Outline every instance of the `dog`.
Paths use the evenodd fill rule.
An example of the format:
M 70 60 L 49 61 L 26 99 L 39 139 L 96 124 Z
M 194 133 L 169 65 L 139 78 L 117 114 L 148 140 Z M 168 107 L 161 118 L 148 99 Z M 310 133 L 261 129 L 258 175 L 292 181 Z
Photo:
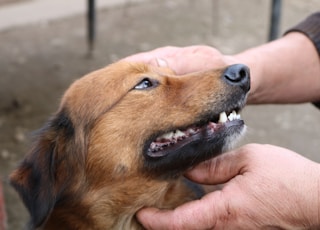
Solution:
M 24 159 L 10 177 L 11 183 L 21 197 L 31 216 L 29 225 L 29 229 L 144 229 L 135 218 L 135 213 L 143 207 L 149 206 L 164 209 L 172 209 L 184 203 L 197 198 L 197 192 L 185 181 L 183 174 L 186 170 L 227 150 L 230 146 L 245 130 L 244 122 L 238 114 L 245 104 L 250 85 L 249 67 L 240 64 L 178 76 L 167 68 L 152 66 L 142 63 L 133 63 L 119 61 L 76 80 L 65 93 L 57 111 L 37 134 L 34 143 Z

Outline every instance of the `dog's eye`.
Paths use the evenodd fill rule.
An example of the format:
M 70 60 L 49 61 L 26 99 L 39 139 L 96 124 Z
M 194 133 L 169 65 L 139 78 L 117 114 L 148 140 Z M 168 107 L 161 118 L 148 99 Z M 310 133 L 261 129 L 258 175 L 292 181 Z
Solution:
M 153 80 L 150 80 L 149 78 L 145 78 L 135 86 L 134 89 L 141 90 L 153 87 L 157 85 L 157 82 Z

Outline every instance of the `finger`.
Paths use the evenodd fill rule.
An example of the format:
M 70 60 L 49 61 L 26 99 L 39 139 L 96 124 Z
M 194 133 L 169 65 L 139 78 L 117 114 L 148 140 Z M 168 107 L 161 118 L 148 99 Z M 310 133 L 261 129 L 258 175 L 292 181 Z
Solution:
M 226 183 L 237 175 L 242 174 L 247 171 L 248 160 L 246 152 L 247 147 L 241 147 L 241 148 L 234 150 L 230 152 L 224 153 L 208 161 L 201 163 L 194 168 L 187 172 L 186 175 L 189 179 L 198 183 L 207 184 L 213 184 Z
M 164 67 L 168 68 L 169 66 L 167 60 L 163 58 L 157 58 L 153 55 L 150 53 L 141 53 L 139 54 L 133 55 L 125 58 L 123 59 L 124 61 L 135 62 L 142 62 L 151 65 L 160 67 Z
M 207 195 L 200 200 L 189 202 L 179 207 L 174 210 L 161 210 L 154 208 L 145 208 L 140 210 L 136 215 L 140 223 L 147 229 L 161 230 L 164 229 L 182 229 L 186 230 L 197 229 L 213 229 L 216 225 L 219 220 L 217 213 L 222 214 L 226 214 L 227 210 L 225 209 L 226 205 L 224 205 L 225 200 L 224 200 L 221 191 L 216 191 L 218 192 L 211 193 Z
M 152 50 L 151 51 L 143 52 L 129 56 L 123 59 L 122 60 L 134 62 L 143 62 L 148 63 L 153 62 L 153 64 L 158 64 L 154 61 L 159 58 L 162 59 L 166 59 L 168 58 L 177 52 L 180 48 L 176 47 L 172 47 L 168 46 L 169 47 L 163 47 Z
M 158 58 L 155 60 L 158 66 L 161 67 L 168 67 L 168 64 L 166 60 L 162 58 Z

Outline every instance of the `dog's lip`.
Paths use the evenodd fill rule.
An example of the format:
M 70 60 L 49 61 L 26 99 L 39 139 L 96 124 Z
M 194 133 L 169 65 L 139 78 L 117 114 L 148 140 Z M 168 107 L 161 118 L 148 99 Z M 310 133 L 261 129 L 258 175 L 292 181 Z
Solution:
M 169 154 L 173 150 L 180 148 L 192 142 L 202 139 L 212 139 L 215 135 L 219 133 L 226 128 L 235 125 L 243 125 L 244 123 L 237 111 L 240 109 L 236 109 L 231 112 L 222 112 L 218 115 L 213 116 L 214 118 L 209 121 L 196 125 L 192 125 L 187 128 L 182 130 L 178 129 L 161 135 L 156 138 L 151 142 L 147 151 L 147 155 L 154 158 L 162 157 Z

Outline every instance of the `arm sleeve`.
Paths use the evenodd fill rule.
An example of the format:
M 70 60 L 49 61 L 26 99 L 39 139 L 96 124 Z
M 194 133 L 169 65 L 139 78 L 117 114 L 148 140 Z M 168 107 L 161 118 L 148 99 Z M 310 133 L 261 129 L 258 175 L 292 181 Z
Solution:
M 313 43 L 318 53 L 318 54 L 320 58 L 320 12 L 316 12 L 311 15 L 301 22 L 295 26 L 286 31 L 285 34 L 292 32 L 299 32 L 305 34 Z M 316 102 L 313 102 L 314 105 L 320 109 L 320 101 Z M 320 77 L 320 76 L 316 76 L 319 77 Z

